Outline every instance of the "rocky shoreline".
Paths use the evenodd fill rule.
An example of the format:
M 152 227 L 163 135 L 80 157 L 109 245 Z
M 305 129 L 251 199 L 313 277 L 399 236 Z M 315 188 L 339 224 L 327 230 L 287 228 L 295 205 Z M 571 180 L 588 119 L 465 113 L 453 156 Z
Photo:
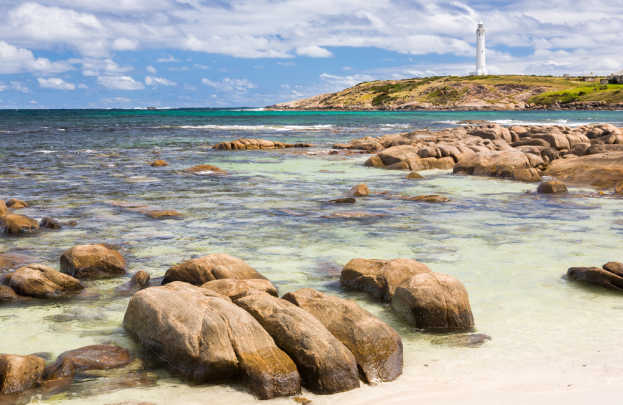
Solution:
M 154 360 L 174 374 L 193 384 L 228 382 L 243 383 L 258 400 L 299 395 L 303 388 L 317 394 L 332 394 L 356 389 L 363 383 L 373 385 L 396 380 L 404 372 L 403 341 L 395 329 L 353 301 L 310 288 L 302 288 L 280 296 L 276 285 L 245 261 L 221 252 L 185 260 L 168 268 L 163 277 L 154 279 L 145 271 L 134 272 L 131 280 L 115 287 L 114 295 L 131 296 L 121 325 L 142 349 L 139 354 L 114 345 L 88 346 L 65 352 L 54 361 L 39 353 L 26 356 L 0 353 L 0 403 L 61 392 L 83 373 L 99 370 L 98 378 L 114 369 L 121 380 L 140 370 L 140 381 L 156 381 L 142 364 Z M 434 169 L 450 170 L 457 175 L 475 175 L 538 183 L 537 193 L 567 195 L 567 186 L 587 186 L 619 197 L 623 192 L 623 130 L 607 123 L 575 127 L 518 125 L 508 127 L 486 122 L 465 122 L 459 127 L 436 131 L 426 130 L 356 139 L 332 145 L 330 154 L 369 153 L 365 167 L 409 171 L 408 178 L 415 181 L 423 177 L 416 172 Z M 379 305 L 386 305 L 409 329 L 425 333 L 453 333 L 432 342 L 439 345 L 477 347 L 492 338 L 481 333 L 471 334 L 476 326 L 467 290 L 454 276 L 433 272 L 427 265 L 409 258 L 380 259 L 354 258 L 341 268 L 339 284 L 344 291 L 364 292 Z M 28 257 L 0 253 L 0 305 L 49 305 L 60 300 L 80 300 L 97 293 L 97 280 L 129 277 L 127 260 L 115 246 L 104 244 L 82 244 L 66 249 L 59 258 L 57 270 Z M 0 203 L 0 225 L 6 238 L 36 237 L 40 232 L 58 230 L 67 225 L 46 216 L 40 221 L 15 212 L 30 206 L 28 202 L 13 198 Z M 610 262 L 601 267 L 576 267 L 568 269 L 566 279 L 623 291 L 623 263 Z M 425 203 L 445 203 L 451 200 L 441 195 L 401 196 L 372 191 L 363 183 L 353 186 L 343 198 L 328 200 L 325 204 L 350 204 L 370 196 Z M 288 144 L 261 139 L 242 138 L 212 146 L 217 151 L 254 151 L 312 147 L 305 143 Z M 109 200 L 104 203 L 121 211 L 143 214 L 147 219 L 182 219 L 183 213 L 139 204 Z M 201 164 L 174 173 L 181 175 L 228 176 L 227 172 L 213 165 Z M 323 218 L 340 219 L 378 217 L 384 214 L 341 211 Z M 150 164 L 156 171 L 168 165 L 162 160 Z
M 355 139 L 348 143 L 332 145 L 335 150 L 354 150 L 375 154 L 366 161 L 365 166 L 388 169 L 417 171 L 435 169 L 452 169 L 455 174 L 476 175 L 504 178 L 528 182 L 540 182 L 544 176 L 555 177 L 572 185 L 593 187 L 602 190 L 619 191 L 623 182 L 623 130 L 607 123 L 575 127 L 559 126 L 517 126 L 506 127 L 493 123 L 465 122 L 463 126 L 438 131 L 422 130 L 405 133 Z

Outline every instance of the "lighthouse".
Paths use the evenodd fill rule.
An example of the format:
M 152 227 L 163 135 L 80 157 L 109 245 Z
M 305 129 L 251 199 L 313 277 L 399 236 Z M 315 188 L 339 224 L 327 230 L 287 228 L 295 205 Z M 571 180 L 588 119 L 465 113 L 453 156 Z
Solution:
M 476 31 L 477 39 L 477 44 L 476 67 L 476 75 L 487 75 L 486 62 L 485 32 L 484 23 L 479 23 Z

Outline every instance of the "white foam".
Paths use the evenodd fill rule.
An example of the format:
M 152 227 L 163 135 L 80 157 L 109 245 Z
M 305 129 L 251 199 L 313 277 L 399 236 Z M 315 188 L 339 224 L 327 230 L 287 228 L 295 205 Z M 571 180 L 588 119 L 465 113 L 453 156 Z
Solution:
M 281 132 L 304 131 L 316 131 L 330 129 L 335 126 L 327 123 L 322 125 L 285 125 L 281 126 L 277 125 L 192 125 L 170 126 L 159 126 L 154 128 L 165 129 L 169 128 L 174 129 L 205 130 L 219 130 L 242 131 L 270 131 Z

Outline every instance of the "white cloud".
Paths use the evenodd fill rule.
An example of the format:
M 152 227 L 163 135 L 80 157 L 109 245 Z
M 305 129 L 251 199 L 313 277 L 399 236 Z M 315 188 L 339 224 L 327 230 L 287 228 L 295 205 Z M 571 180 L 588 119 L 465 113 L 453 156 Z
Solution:
M 126 38 L 118 38 L 113 41 L 112 45 L 112 49 L 121 51 L 134 50 L 138 48 L 138 41 Z
M 146 68 L 146 69 L 149 73 L 154 74 L 157 72 L 156 68 L 150 65 L 149 64 Z
M 164 86 L 176 86 L 176 83 L 172 81 L 165 78 L 159 77 L 150 76 L 146 76 L 144 81 L 146 85 L 151 86 L 163 85 Z
M 119 65 L 110 58 L 99 59 L 95 58 L 87 58 L 74 61 L 82 65 L 82 72 L 84 76 L 99 76 L 103 75 L 108 76 L 116 76 L 133 70 L 133 68 L 128 66 L 124 67 Z
M 299 47 L 296 50 L 297 55 L 312 57 L 317 58 L 324 58 L 333 56 L 331 52 L 324 48 L 314 45 L 309 46 Z
M 179 62 L 179 60 L 172 56 L 166 56 L 168 57 L 159 58 L 158 57 L 157 62 L 162 63 L 170 63 Z
M 16 47 L 4 41 L 0 41 L 0 74 L 6 74 L 26 72 L 59 73 L 67 71 L 71 69 L 71 65 L 65 62 L 52 62 L 48 59 L 44 58 L 36 58 L 30 50 Z
M 247 79 L 226 78 L 221 81 L 213 81 L 206 78 L 202 78 L 202 83 L 207 86 L 211 87 L 219 91 L 226 92 L 245 92 L 251 89 L 256 88 L 256 85 Z
M 623 54 L 621 0 L 595 0 L 588 2 L 573 0 L 556 0 L 544 3 L 533 0 L 519 0 L 510 2 L 474 0 L 455 1 L 451 0 L 319 0 L 311 1 L 289 0 L 240 0 L 230 1 L 162 0 L 42 0 L 33 1 L 0 0 L 0 44 L 24 51 L 16 57 L 0 58 L 0 72 L 40 72 L 52 75 L 71 68 L 70 64 L 34 57 L 31 51 L 69 49 L 78 53 L 81 60 L 111 61 L 115 51 L 129 51 L 137 49 L 187 50 L 250 58 L 330 57 L 333 47 L 357 47 L 376 48 L 412 55 L 445 54 L 471 58 L 474 53 L 475 25 L 480 19 L 485 21 L 488 32 L 488 42 L 493 49 L 523 48 L 520 55 L 506 57 L 490 54 L 491 71 L 507 73 L 546 73 L 586 72 L 605 73 L 623 68 L 623 61 L 617 56 Z M 84 74 L 94 76 L 124 76 L 122 72 L 83 67 Z M 429 72 L 428 60 L 414 62 L 410 69 Z M 158 63 L 182 62 L 172 55 L 158 59 Z M 433 68 L 452 70 L 465 62 L 459 62 Z
M 98 76 L 97 82 L 101 85 L 107 88 L 117 90 L 140 90 L 144 88 L 143 84 L 134 80 L 131 76 Z
M 37 78 L 40 87 L 61 90 L 75 90 L 76 86 L 72 83 L 67 82 L 60 78 L 51 77 L 51 78 Z

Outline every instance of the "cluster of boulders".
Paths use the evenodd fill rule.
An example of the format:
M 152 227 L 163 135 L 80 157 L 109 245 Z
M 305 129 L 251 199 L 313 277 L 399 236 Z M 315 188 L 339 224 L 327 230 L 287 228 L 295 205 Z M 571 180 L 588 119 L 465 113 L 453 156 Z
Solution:
M 28 264 L 20 267 L 16 270 L 0 275 L 0 302 L 16 302 L 36 298 L 43 299 L 66 298 L 73 297 L 81 293 L 85 287 L 81 281 L 116 277 L 126 275 L 126 262 L 119 252 L 108 246 L 100 244 L 92 244 L 90 245 L 77 245 L 64 252 L 60 258 L 60 272 L 44 264 Z M 130 291 L 135 291 L 148 285 L 149 281 L 149 274 L 139 271 L 123 288 Z
M 606 288 L 623 292 L 623 263 L 617 262 L 609 262 L 600 267 L 575 267 L 569 268 L 566 274 L 567 279 L 574 281 L 578 281 L 594 285 L 602 286 Z
M 52 387 L 56 392 L 61 387 L 69 386 L 74 375 L 84 372 L 95 370 L 108 370 L 127 366 L 132 360 L 130 353 L 126 349 L 113 345 L 92 345 L 62 353 L 54 362 L 46 365 L 46 360 L 38 355 L 22 355 L 0 354 L 0 394 L 13 397 L 25 391 L 41 388 Z
M 460 281 L 448 275 L 433 272 L 424 264 L 411 259 L 401 259 L 385 260 L 356 258 L 350 261 L 343 267 L 340 280 L 342 285 L 346 288 L 365 292 L 373 298 L 391 303 L 392 309 L 417 329 L 432 330 L 457 331 L 470 330 L 475 326 L 467 291 Z
M 601 188 L 611 188 L 623 181 L 623 131 L 610 124 L 587 125 L 578 127 L 556 126 L 516 126 L 506 127 L 493 123 L 482 123 L 478 122 L 439 131 L 421 130 L 403 134 L 396 134 L 356 139 L 348 143 L 332 145 L 337 149 L 354 149 L 374 153 L 364 164 L 374 167 L 415 171 L 434 169 L 453 169 L 454 173 L 509 178 L 521 181 L 539 182 L 542 175 L 554 176 L 573 184 L 590 185 Z
M 240 259 L 224 254 L 213 254 L 180 263 L 168 269 L 161 286 L 143 289 L 132 296 L 124 318 L 124 326 L 144 347 L 166 363 L 170 370 L 194 382 L 202 383 L 240 376 L 256 396 L 263 399 L 297 394 L 303 386 L 316 393 L 335 393 L 359 387 L 359 379 L 372 384 L 396 379 L 403 371 L 402 340 L 395 330 L 353 302 L 310 289 L 303 289 L 289 293 L 280 298 L 274 285 L 256 270 Z
M 307 148 L 313 146 L 308 143 L 296 143 L 292 144 L 276 141 L 252 138 L 242 138 L 236 140 L 225 142 L 221 142 L 213 146 L 213 149 L 220 150 L 257 150 L 274 149 L 297 148 Z
M 43 217 L 39 222 L 31 217 L 13 212 L 13 211 L 29 207 L 28 203 L 18 199 L 12 198 L 5 201 L 0 199 L 0 228 L 4 234 L 15 236 L 33 234 L 37 232 L 42 228 L 53 229 L 59 229 L 63 226 L 56 220 L 49 217 Z

